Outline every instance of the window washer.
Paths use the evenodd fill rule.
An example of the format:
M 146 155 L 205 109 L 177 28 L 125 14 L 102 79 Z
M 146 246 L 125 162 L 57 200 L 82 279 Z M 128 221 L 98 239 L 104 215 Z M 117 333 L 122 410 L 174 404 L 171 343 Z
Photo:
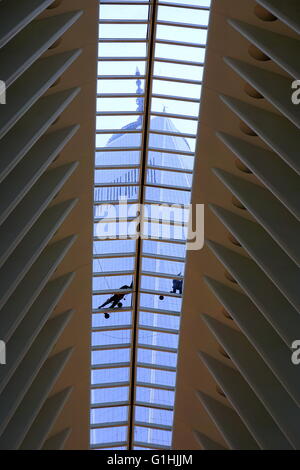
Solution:
M 174 279 L 172 283 L 172 290 L 169 292 L 176 294 L 178 289 L 180 295 L 182 295 L 183 280 L 175 279 Z M 179 276 L 182 274 L 180 273 L 177 275 Z
M 117 306 L 120 308 L 122 307 L 122 303 L 121 301 L 125 296 L 127 294 L 123 294 L 119 293 L 117 294 L 115 294 L 98 307 L 98 309 L 100 309 L 107 305 L 111 304 L 110 307 L 111 308 L 113 309 L 116 305 Z M 132 289 L 133 285 L 133 281 L 130 286 L 126 285 L 124 285 L 119 289 Z M 111 316 L 107 313 L 104 314 L 104 315 L 106 319 L 107 319 Z

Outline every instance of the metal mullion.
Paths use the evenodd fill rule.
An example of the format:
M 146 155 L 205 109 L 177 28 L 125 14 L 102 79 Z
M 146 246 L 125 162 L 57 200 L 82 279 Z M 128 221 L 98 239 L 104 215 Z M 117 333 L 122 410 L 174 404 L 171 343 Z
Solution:
M 168 171 L 177 173 L 181 173 L 193 175 L 193 170 L 184 169 L 180 168 L 167 167 L 159 166 L 147 165 L 147 169 L 150 169 L 162 171 Z
M 121 307 L 123 308 L 106 309 L 105 311 L 108 313 L 128 312 L 129 312 L 133 309 L 130 307 Z M 93 309 L 92 312 L 94 314 L 103 314 L 103 310 L 99 309 Z M 99 294 L 93 294 L 96 295 L 101 295 Z
M 163 81 L 167 81 L 179 83 L 190 84 L 198 85 L 202 85 L 204 83 L 200 80 L 196 80 L 184 79 L 174 77 L 162 76 L 156 75 L 152 77 L 154 78 L 152 79 Z
M 183 8 L 198 10 L 206 11 L 210 11 L 210 7 L 204 6 L 193 5 L 189 4 L 181 3 L 175 3 L 169 2 L 159 1 L 159 5 L 163 6 Z
M 154 388 L 160 390 L 171 391 L 175 391 L 175 386 L 171 386 L 159 384 L 153 383 L 143 382 L 137 381 L 137 386 L 138 386 L 146 388 Z
M 135 424 L 137 426 L 149 428 L 155 429 L 162 430 L 172 431 L 172 426 L 159 424 L 155 423 L 149 423 L 142 421 L 136 421 Z
M 98 201 L 94 201 L 93 205 L 94 204 L 96 206 L 115 205 L 119 204 L 119 201 L 113 200 L 102 200 Z M 129 202 L 128 200 L 128 205 L 131 204 L 137 204 L 138 202 L 138 200 L 130 200 Z
M 136 93 L 97 93 L 97 98 L 136 98 Z M 139 97 L 144 98 L 145 95 L 144 94 L 140 94 Z
M 184 244 L 185 246 L 186 242 L 186 241 L 179 239 L 166 239 L 157 237 L 153 237 L 149 236 L 148 235 L 147 240 L 154 241 L 156 241 L 164 243 Z M 149 203 L 148 200 L 147 203 Z
M 129 405 L 129 401 L 127 400 L 128 401 L 112 402 L 99 403 L 91 405 L 91 409 L 98 409 L 102 408 L 111 407 L 128 406 Z
M 110 57 L 111 56 L 107 56 L 99 58 L 98 57 L 98 62 L 117 61 L 147 61 L 147 57 L 144 56 L 140 57 L 134 57 L 116 56 Z
M 118 222 L 116 223 L 123 222 L 132 221 L 136 220 L 136 217 L 120 218 L 116 217 L 118 218 L 107 218 L 109 219 L 101 218 L 94 218 L 94 222 L 99 223 L 103 223 Z
M 205 49 L 206 47 L 206 45 L 205 44 L 197 43 L 193 43 L 177 41 L 162 39 L 156 39 L 156 43 L 159 43 L 167 45 L 175 45 L 189 47 L 201 48 Z
M 139 324 L 139 329 L 142 330 L 154 332 L 158 332 L 177 335 L 179 334 L 179 329 L 171 329 L 159 327 L 152 326 L 141 324 Z
M 100 383 L 91 385 L 91 389 L 94 390 L 99 390 L 105 388 L 115 388 L 124 386 L 128 386 L 130 385 L 129 382 L 109 382 L 105 383 Z
M 149 307 L 142 307 L 141 305 L 140 310 L 143 311 L 148 312 L 156 314 L 156 313 L 160 314 L 164 314 L 174 316 L 180 317 L 181 316 L 181 312 L 173 311 L 175 310 L 170 310 L 166 309 L 166 310 L 156 308 L 156 309 Z
M 122 441 L 118 442 L 115 442 L 99 444 L 92 444 L 90 445 L 90 449 L 95 450 L 100 449 L 111 448 L 126 447 L 127 445 L 127 441 Z
M 164 153 L 175 154 L 183 156 L 185 155 L 194 157 L 195 156 L 195 152 L 190 151 L 178 150 L 169 149 L 159 148 L 148 147 L 148 151 L 154 151 L 160 153 Z
M 91 366 L 91 370 L 99 370 L 117 368 L 125 368 L 130 367 L 130 362 L 125 362 L 127 363 L 122 362 L 124 363 L 112 363 L 96 364 Z M 108 387 L 103 387 L 106 388 L 110 388 Z
M 137 79 L 136 75 L 97 75 L 97 79 L 100 80 L 135 80 Z M 141 75 L 140 74 L 139 79 L 145 79 L 146 77 L 145 75 Z
M 179 101 L 183 101 L 196 103 L 200 103 L 200 98 L 190 98 L 183 96 L 168 95 L 162 94 L 152 94 L 152 98 L 166 99 Z
M 99 38 L 98 41 L 98 43 L 125 43 L 123 42 L 134 43 L 147 42 L 147 38 Z
M 108 289 L 106 290 L 93 290 L 93 294 L 96 295 L 108 294 L 112 293 L 113 294 L 124 293 L 124 295 L 127 295 L 131 293 L 132 291 L 128 289 Z M 107 309 L 108 312 L 108 310 L 112 310 L 114 311 L 116 309 Z
M 132 325 L 130 324 L 131 325 L 126 324 L 128 325 L 113 325 L 97 327 L 92 327 L 92 332 L 104 332 L 115 331 L 132 330 Z
M 131 165 L 131 166 L 127 164 L 123 165 L 119 164 L 120 165 L 102 165 L 104 166 L 97 165 L 95 166 L 95 170 L 112 170 L 123 169 L 127 170 L 138 169 L 140 168 L 140 166 L 136 164 Z
M 133 20 L 125 19 L 99 19 L 98 22 L 100 24 L 129 24 L 127 25 L 134 24 L 147 24 L 150 22 L 147 20 L 139 20 L 131 19 Z
M 127 151 L 125 152 L 132 151 L 140 151 L 142 150 L 141 147 L 96 147 L 96 151 L 98 152 L 102 152 L 123 151 Z M 108 185 L 109 187 L 109 184 Z
M 142 116 L 144 113 L 139 112 L 135 111 L 98 111 L 100 112 L 96 112 L 96 116 Z
M 152 258 L 170 261 L 175 261 L 184 263 L 186 258 L 174 257 L 169 256 L 165 255 L 155 255 L 150 253 L 144 252 L 143 253 L 143 257 L 148 258 Z
M 140 441 L 134 441 L 133 444 L 134 446 L 139 447 L 145 447 L 146 449 L 159 450 L 171 449 L 171 447 L 170 446 L 166 446 L 155 444 L 147 443 Z
M 125 182 L 123 183 L 95 183 L 94 186 L 95 188 L 108 187 L 125 187 L 134 186 L 138 186 L 138 182 L 134 183 Z
M 111 343 L 113 344 L 100 345 L 96 346 L 92 346 L 91 349 L 94 353 L 94 351 L 115 350 L 122 349 L 127 349 L 131 347 L 131 344 L 129 343 Z
M 176 374 L 177 369 L 176 367 L 163 365 L 147 363 L 137 362 L 137 367 L 140 367 L 148 369 L 152 369 L 169 372 L 175 372 Z
M 152 187 L 164 189 L 172 189 L 176 190 L 181 191 L 191 192 L 191 188 L 189 187 L 183 187 L 175 186 L 164 184 L 165 185 L 152 183 L 147 183 L 146 186 L 148 187 Z M 160 202 L 163 203 L 163 201 Z
M 120 129 L 97 129 L 96 132 L 96 134 L 120 134 L 121 132 L 122 136 L 124 134 L 134 134 L 141 133 L 141 130 L 139 129 L 124 129 L 126 130 Z
M 182 298 L 182 295 L 180 294 L 174 294 L 166 291 L 154 291 L 156 290 L 142 288 L 141 291 L 142 293 L 149 294 L 158 295 L 162 295 L 166 297 Z
M 162 352 L 167 352 L 176 354 L 178 350 L 178 348 L 171 348 L 155 345 L 146 344 L 142 343 L 138 343 L 138 347 L 145 350 L 150 350 Z
M 184 278 L 184 276 L 180 276 L 172 274 L 163 273 L 148 271 L 143 271 L 143 269 L 141 273 L 143 276 L 158 277 L 156 278 L 170 279 L 174 279 L 183 280 Z
M 130 0 L 126 1 L 110 0 L 99 0 L 100 6 L 102 5 L 100 4 L 106 5 L 104 4 L 113 5 L 137 5 L 135 6 L 142 5 L 151 5 L 152 3 L 152 1 L 138 1 Z
M 112 272 L 108 271 L 107 272 L 105 271 L 96 273 L 94 272 L 92 273 L 93 277 L 110 277 L 122 275 L 130 275 L 134 274 L 134 271 L 130 270 L 132 271 L 126 270 L 128 271 L 116 271 Z
M 174 59 L 159 57 L 155 57 L 155 61 L 159 62 L 170 63 L 180 65 L 185 65 L 200 66 L 204 67 L 204 63 L 202 62 L 189 61 Z
M 183 119 L 187 120 L 198 121 L 200 117 L 196 116 L 187 115 L 175 114 L 159 112 L 152 111 L 151 114 L 152 116 L 167 117 L 165 118 L 176 119 Z
M 128 426 L 128 421 L 122 421 L 118 422 L 114 421 L 112 422 L 99 423 L 94 424 L 90 424 L 90 428 L 91 430 L 98 429 L 103 429 L 111 427 Z
M 101 259 L 105 258 L 106 259 L 115 258 L 130 257 L 134 257 L 136 256 L 136 252 L 132 252 L 126 253 L 122 252 L 124 253 L 103 254 L 99 255 L 93 255 L 93 259 Z
M 145 217 L 144 219 L 148 224 L 152 223 L 155 224 L 168 225 L 176 227 L 187 227 L 188 225 L 188 223 L 187 222 L 175 221 L 171 221 L 171 222 L 165 219 L 157 219 Z
M 175 406 L 167 405 L 162 405 L 155 403 L 144 402 L 140 401 L 136 401 L 135 404 L 136 406 L 140 406 L 149 408 L 150 406 L 148 405 L 151 405 L 151 409 L 152 408 L 163 410 L 173 411 L 174 407 Z
M 159 20 L 157 21 L 157 25 L 171 26 L 176 27 L 190 28 L 195 29 L 207 30 L 208 29 L 208 25 L 204 25 L 188 23 L 180 23 L 171 21 Z
M 194 139 L 196 138 L 196 134 L 182 133 L 177 132 L 173 131 L 166 131 L 155 129 L 151 129 L 148 131 L 152 134 L 155 134 L 162 135 L 179 137 L 186 138 L 190 138 Z

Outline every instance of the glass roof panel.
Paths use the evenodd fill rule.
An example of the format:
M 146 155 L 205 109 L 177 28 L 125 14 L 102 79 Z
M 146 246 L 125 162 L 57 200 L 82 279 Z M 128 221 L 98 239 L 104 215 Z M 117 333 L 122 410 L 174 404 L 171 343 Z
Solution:
M 99 10 L 99 36 L 97 74 L 97 94 L 94 208 L 93 278 L 91 354 L 91 445 L 93 449 L 116 448 L 169 448 L 171 444 L 178 344 L 190 195 L 198 121 L 208 18 L 209 0 L 186 0 L 184 5 L 175 0 L 173 5 L 163 5 L 157 0 L 145 5 L 115 4 L 106 0 L 102 0 Z

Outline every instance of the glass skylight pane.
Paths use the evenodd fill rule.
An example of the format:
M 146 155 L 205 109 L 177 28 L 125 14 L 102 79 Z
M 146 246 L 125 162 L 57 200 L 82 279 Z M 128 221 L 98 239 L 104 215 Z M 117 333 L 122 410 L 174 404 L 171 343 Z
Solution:
M 109 345 L 126 344 L 130 343 L 131 339 L 131 330 L 114 330 L 116 331 L 94 332 L 92 334 L 92 346 L 105 345 Z
M 101 203 L 109 201 L 119 201 L 119 199 L 123 197 L 129 200 L 137 200 L 139 192 L 138 193 L 139 188 L 136 186 L 132 186 L 128 191 L 126 187 L 115 187 L 109 186 L 95 189 L 95 193 L 94 200 L 95 202 L 99 202 Z
M 147 44 L 138 42 L 134 43 L 126 42 L 120 43 L 113 43 L 99 43 L 98 51 L 100 58 L 111 57 L 126 57 L 131 58 L 138 57 L 143 58 L 141 57 L 146 57 L 147 49 Z
M 116 136 L 112 134 L 100 134 L 96 135 L 96 147 L 106 147 L 109 143 L 109 147 L 114 147 L 118 148 L 118 147 L 126 149 L 128 147 L 135 147 L 139 148 L 141 145 L 141 133 L 137 133 L 131 134 L 124 132 L 120 137 L 116 138 Z
M 155 166 L 167 167 L 177 169 L 179 168 L 185 170 L 192 170 L 194 165 L 194 156 L 180 155 L 169 154 L 167 153 L 150 151 L 148 154 L 148 165 Z
M 159 2 L 168 3 L 177 3 L 189 5 L 192 5 L 200 7 L 209 7 L 211 3 L 211 0 L 159 0 Z M 125 1 L 127 0 L 123 0 Z
M 134 269 L 135 262 L 135 258 L 132 257 L 128 258 L 123 257 L 121 258 L 101 259 L 94 259 L 93 262 L 93 272 L 95 273 L 99 273 L 113 271 L 121 271 L 130 270 Z
M 136 243 L 134 240 L 111 240 L 109 241 L 95 241 L 93 245 L 94 247 L 94 253 L 95 255 L 120 253 L 130 253 L 135 251 Z
M 174 41 L 174 40 L 182 42 L 186 42 L 200 44 L 205 44 L 207 37 L 207 30 L 201 29 L 189 28 L 187 34 L 187 28 L 183 27 L 178 27 L 161 25 L 157 25 L 157 39 L 162 39 Z M 184 60 L 183 56 L 180 60 Z
M 139 335 L 138 339 L 140 344 L 145 344 L 154 346 L 158 346 L 170 348 L 177 348 L 178 346 L 178 335 L 158 332 L 151 332 L 147 330 L 143 330 L 139 329 Z
M 151 258 L 143 258 L 142 261 L 142 270 L 145 271 L 156 272 L 177 275 L 184 275 L 185 264 L 184 263 L 168 261 L 164 260 L 159 260 Z
M 109 384 L 115 382 L 128 382 L 130 375 L 130 371 L 129 367 L 124 367 L 122 368 L 116 368 L 106 369 L 92 370 L 91 373 L 91 381 L 92 385 L 103 384 L 107 383 Z
M 186 258 L 185 257 L 186 253 L 186 248 L 184 245 L 180 245 L 166 242 L 160 242 L 147 240 L 143 240 L 143 253 L 154 254 L 159 255 L 157 254 L 161 254 L 165 256 Z
M 136 400 L 139 402 L 156 403 L 162 405 L 173 406 L 174 402 L 174 397 L 175 395 L 173 391 L 172 391 L 142 387 L 137 386 L 136 391 Z
M 189 204 L 190 200 L 190 192 L 184 191 L 178 191 L 171 189 L 161 189 L 150 187 L 146 187 L 146 197 L 147 201 L 160 201 L 165 203 L 176 204 Z
M 162 300 L 160 300 L 158 295 L 151 294 L 141 293 L 140 304 L 141 307 L 154 309 L 165 310 L 170 310 L 179 313 L 181 309 L 181 299 L 177 298 L 170 298 L 166 297 Z
M 161 113 L 165 111 L 166 113 L 170 114 L 190 116 L 194 116 L 197 117 L 199 113 L 199 103 L 189 102 L 182 100 L 176 100 L 156 98 L 152 98 L 151 103 L 151 111 L 154 112 Z M 193 121 L 188 120 L 190 124 L 193 129 Z
M 201 81 L 203 77 L 203 70 L 204 70 L 203 66 L 183 65 L 178 64 L 174 64 L 158 61 L 154 61 L 154 75 L 188 80 L 189 79 L 194 80 Z
M 121 349 L 115 349 L 109 350 L 109 349 L 101 351 L 92 351 L 91 355 L 92 357 L 92 365 L 95 366 L 105 364 L 121 363 L 125 363 L 129 362 L 130 358 L 130 349 L 127 349 L 123 348 Z
M 200 85 L 189 84 L 179 83 L 172 81 L 162 80 L 158 80 L 154 79 L 153 82 L 153 94 L 162 94 L 170 96 L 174 96 L 191 98 L 198 99 L 200 98 L 201 89 Z
M 135 441 L 138 442 L 143 442 L 151 444 L 157 444 L 162 445 L 169 446 L 171 445 L 171 441 L 172 435 L 171 431 L 167 431 L 149 428 L 143 427 L 135 426 L 134 435 Z
M 102 170 L 96 170 L 95 173 L 95 183 L 98 184 L 110 183 L 115 183 L 118 181 L 124 181 L 130 183 L 138 183 L 139 179 L 139 171 L 138 169 L 134 171 L 130 170 L 106 170 L 100 169 Z
M 151 170 L 147 170 L 147 183 L 170 186 L 179 187 L 177 186 L 189 188 L 191 187 L 192 177 L 190 174 L 182 173 L 177 173 L 165 171 L 155 170 L 155 177 L 154 179 L 151 173 Z
M 142 61 L 134 60 L 118 61 L 112 60 L 114 61 L 98 61 L 98 75 L 104 75 L 108 76 L 110 75 L 114 76 L 123 75 L 130 75 L 134 76 L 138 68 L 141 75 L 144 75 L 146 70 L 146 62 Z M 119 43 L 115 43 L 117 48 Z M 103 106 L 105 103 L 103 101 Z
M 151 408 L 136 406 L 135 409 L 135 420 L 141 422 L 156 424 L 161 425 L 167 425 L 171 426 L 173 421 L 173 411 L 165 410 L 160 410 Z
M 192 9 L 186 8 L 180 8 L 165 6 L 158 6 L 158 21 L 170 21 L 180 23 L 187 23 L 192 24 L 207 25 L 209 16 L 209 11 Z
M 125 387 L 121 386 L 122 387 L 114 387 L 99 389 L 92 389 L 91 392 L 92 404 L 106 403 L 110 403 L 121 401 L 127 401 L 129 396 L 129 387 Z
M 142 19 L 148 20 L 148 5 L 123 5 L 125 6 L 117 5 L 110 5 L 100 4 L 100 18 L 104 20 L 105 19 L 117 19 Z
M 127 433 L 127 427 L 110 427 L 112 428 L 96 429 L 92 429 L 90 433 L 91 444 L 93 445 L 98 444 L 116 442 L 122 442 L 126 441 Z
M 102 166 L 115 165 L 113 166 L 122 165 L 135 165 L 139 164 L 140 160 L 140 152 L 136 151 L 127 152 L 126 150 L 121 152 L 96 152 L 95 161 L 97 166 Z
M 132 93 L 136 94 L 137 85 L 136 84 L 136 79 L 130 80 L 132 79 L 97 79 L 97 93 L 118 93 L 116 94 L 125 93 Z M 142 87 L 144 91 L 145 86 L 144 84 L 144 80 L 141 80 Z
M 169 315 L 165 314 L 159 314 L 141 311 L 140 314 L 139 321 L 140 325 L 145 326 L 151 326 L 155 327 L 162 328 L 177 330 L 179 329 L 180 320 L 179 317 Z
M 110 312 L 110 318 L 106 319 L 102 313 L 96 313 L 92 315 L 92 327 L 94 328 L 101 327 L 105 327 L 109 328 L 110 326 L 127 325 L 131 325 L 132 318 L 131 320 L 132 313 L 129 311 L 119 311 L 115 314 L 112 312 Z
M 160 43 L 156 43 L 155 56 L 157 58 L 166 58 L 171 59 L 178 60 L 178 58 L 184 58 L 179 60 L 181 60 L 202 63 L 204 62 L 205 54 L 205 48 L 200 48 L 185 46 L 173 45 L 169 45 Z M 196 78 L 193 78 L 193 75 L 185 75 L 185 79 L 196 79 Z M 200 80 L 199 75 L 197 74 L 197 81 Z M 181 93 L 184 95 L 186 93 Z
M 110 407 L 106 408 L 92 409 L 91 412 L 90 421 L 91 425 L 101 424 L 110 422 L 115 423 L 113 422 L 118 422 L 127 421 L 128 417 L 128 406 L 124 406 L 122 407 Z
M 105 38 L 109 39 L 114 38 L 142 38 L 146 39 L 147 36 L 148 26 L 147 24 L 130 24 L 130 28 L 127 24 L 99 24 L 99 38 Z
M 176 373 L 171 371 L 164 371 L 156 369 L 137 367 L 137 378 L 138 382 L 151 383 L 158 385 L 165 386 L 169 386 L 174 387 L 176 380 Z
M 177 354 L 175 353 L 159 351 L 148 349 L 143 349 L 139 347 L 138 350 L 138 362 L 140 363 L 157 365 L 159 366 L 176 367 L 177 359 Z

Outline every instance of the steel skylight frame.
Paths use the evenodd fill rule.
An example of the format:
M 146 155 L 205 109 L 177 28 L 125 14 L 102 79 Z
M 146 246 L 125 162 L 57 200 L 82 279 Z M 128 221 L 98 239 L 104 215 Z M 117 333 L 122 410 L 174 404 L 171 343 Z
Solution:
M 143 24 L 148 26 L 147 38 L 100 38 L 98 43 L 147 43 L 147 57 L 99 57 L 100 62 L 119 61 L 146 61 L 146 71 L 137 78 L 144 81 L 144 92 L 138 95 L 131 93 L 99 93 L 96 98 L 144 98 L 144 111 L 98 111 L 97 116 L 115 116 L 142 117 L 142 129 L 105 129 L 97 130 L 97 135 L 110 134 L 134 134 L 141 133 L 141 147 L 122 148 L 114 147 L 98 147 L 96 151 L 106 152 L 129 151 L 140 152 L 140 165 L 95 165 L 96 170 L 125 170 L 139 169 L 139 180 L 135 183 L 124 182 L 95 184 L 95 189 L 106 186 L 124 187 L 133 186 L 138 187 L 138 199 L 128 201 L 128 204 L 162 204 L 161 200 L 153 201 L 146 198 L 147 187 L 169 189 L 189 193 L 191 188 L 149 183 L 147 179 L 147 173 L 149 169 L 192 175 L 192 170 L 148 165 L 148 152 L 161 152 L 180 156 L 184 155 L 194 157 L 195 152 L 171 149 L 159 149 L 149 145 L 150 134 L 188 138 L 196 138 L 196 134 L 155 130 L 151 129 L 151 118 L 158 117 L 198 121 L 198 116 L 152 111 L 151 106 L 152 98 L 183 101 L 200 104 L 200 99 L 169 95 L 152 92 L 154 80 L 166 81 L 201 86 L 201 80 L 196 80 L 170 77 L 154 74 L 154 64 L 158 62 L 201 67 L 204 63 L 198 62 L 172 59 L 165 57 L 155 57 L 154 51 L 156 44 L 162 44 L 205 49 L 205 44 L 165 40 L 156 38 L 157 25 L 201 29 L 207 30 L 207 25 L 198 25 L 157 20 L 157 11 L 160 6 L 209 11 L 209 6 L 188 5 L 155 0 L 147 1 L 127 1 L 101 0 L 100 5 L 145 5 L 149 6 L 148 20 L 99 20 L 99 24 Z M 136 396 L 137 386 L 156 390 L 175 391 L 175 385 L 167 385 L 137 381 L 137 368 L 169 372 L 176 372 L 176 366 L 162 365 L 138 361 L 138 353 L 140 349 L 170 353 L 176 353 L 176 348 L 151 344 L 139 343 L 139 332 L 144 331 L 174 335 L 178 334 L 178 328 L 167 328 L 140 324 L 140 312 L 147 312 L 180 318 L 180 311 L 141 306 L 141 294 L 162 295 L 166 297 L 180 298 L 179 294 L 142 288 L 142 277 L 147 276 L 166 279 L 183 279 L 183 276 L 153 271 L 144 271 L 141 264 L 144 259 L 184 262 L 185 257 L 151 253 L 143 251 L 143 241 L 139 238 L 135 244 L 135 250 L 130 252 L 94 255 L 94 259 L 135 258 L 135 268 L 123 271 L 105 271 L 93 274 L 96 277 L 119 276 L 125 275 L 134 277 L 134 292 L 131 307 L 122 307 L 121 312 L 132 312 L 131 324 L 92 327 L 92 333 L 114 331 L 132 331 L 130 343 L 116 343 L 93 346 L 91 351 L 117 350 L 130 349 L 130 361 L 94 365 L 91 370 L 101 370 L 122 367 L 129 367 L 130 376 L 128 382 L 99 383 L 91 386 L 93 390 L 129 385 L 129 400 L 122 400 L 118 402 L 105 402 L 92 405 L 91 409 L 123 406 L 128 406 L 129 415 L 127 420 L 96 423 L 90 427 L 96 429 L 128 426 L 127 438 L 119 442 L 115 441 L 92 445 L 92 448 L 151 448 L 156 449 L 169 447 L 163 444 L 144 441 L 136 441 L 134 437 L 136 426 L 165 431 L 171 430 L 171 426 L 135 420 L 135 406 L 168 411 L 174 408 L 170 405 L 138 401 Z M 136 75 L 98 75 L 98 80 L 136 80 Z M 158 242 L 184 246 L 186 241 L 177 239 L 165 240 L 157 238 Z M 106 289 L 104 290 L 95 290 L 94 294 L 125 292 L 118 289 Z M 117 201 L 95 201 L 95 207 L 107 203 L 117 204 Z M 103 311 L 94 308 L 93 314 L 102 315 Z M 114 308 L 114 314 L 118 315 L 118 310 Z M 101 241 L 96 236 L 93 241 Z

